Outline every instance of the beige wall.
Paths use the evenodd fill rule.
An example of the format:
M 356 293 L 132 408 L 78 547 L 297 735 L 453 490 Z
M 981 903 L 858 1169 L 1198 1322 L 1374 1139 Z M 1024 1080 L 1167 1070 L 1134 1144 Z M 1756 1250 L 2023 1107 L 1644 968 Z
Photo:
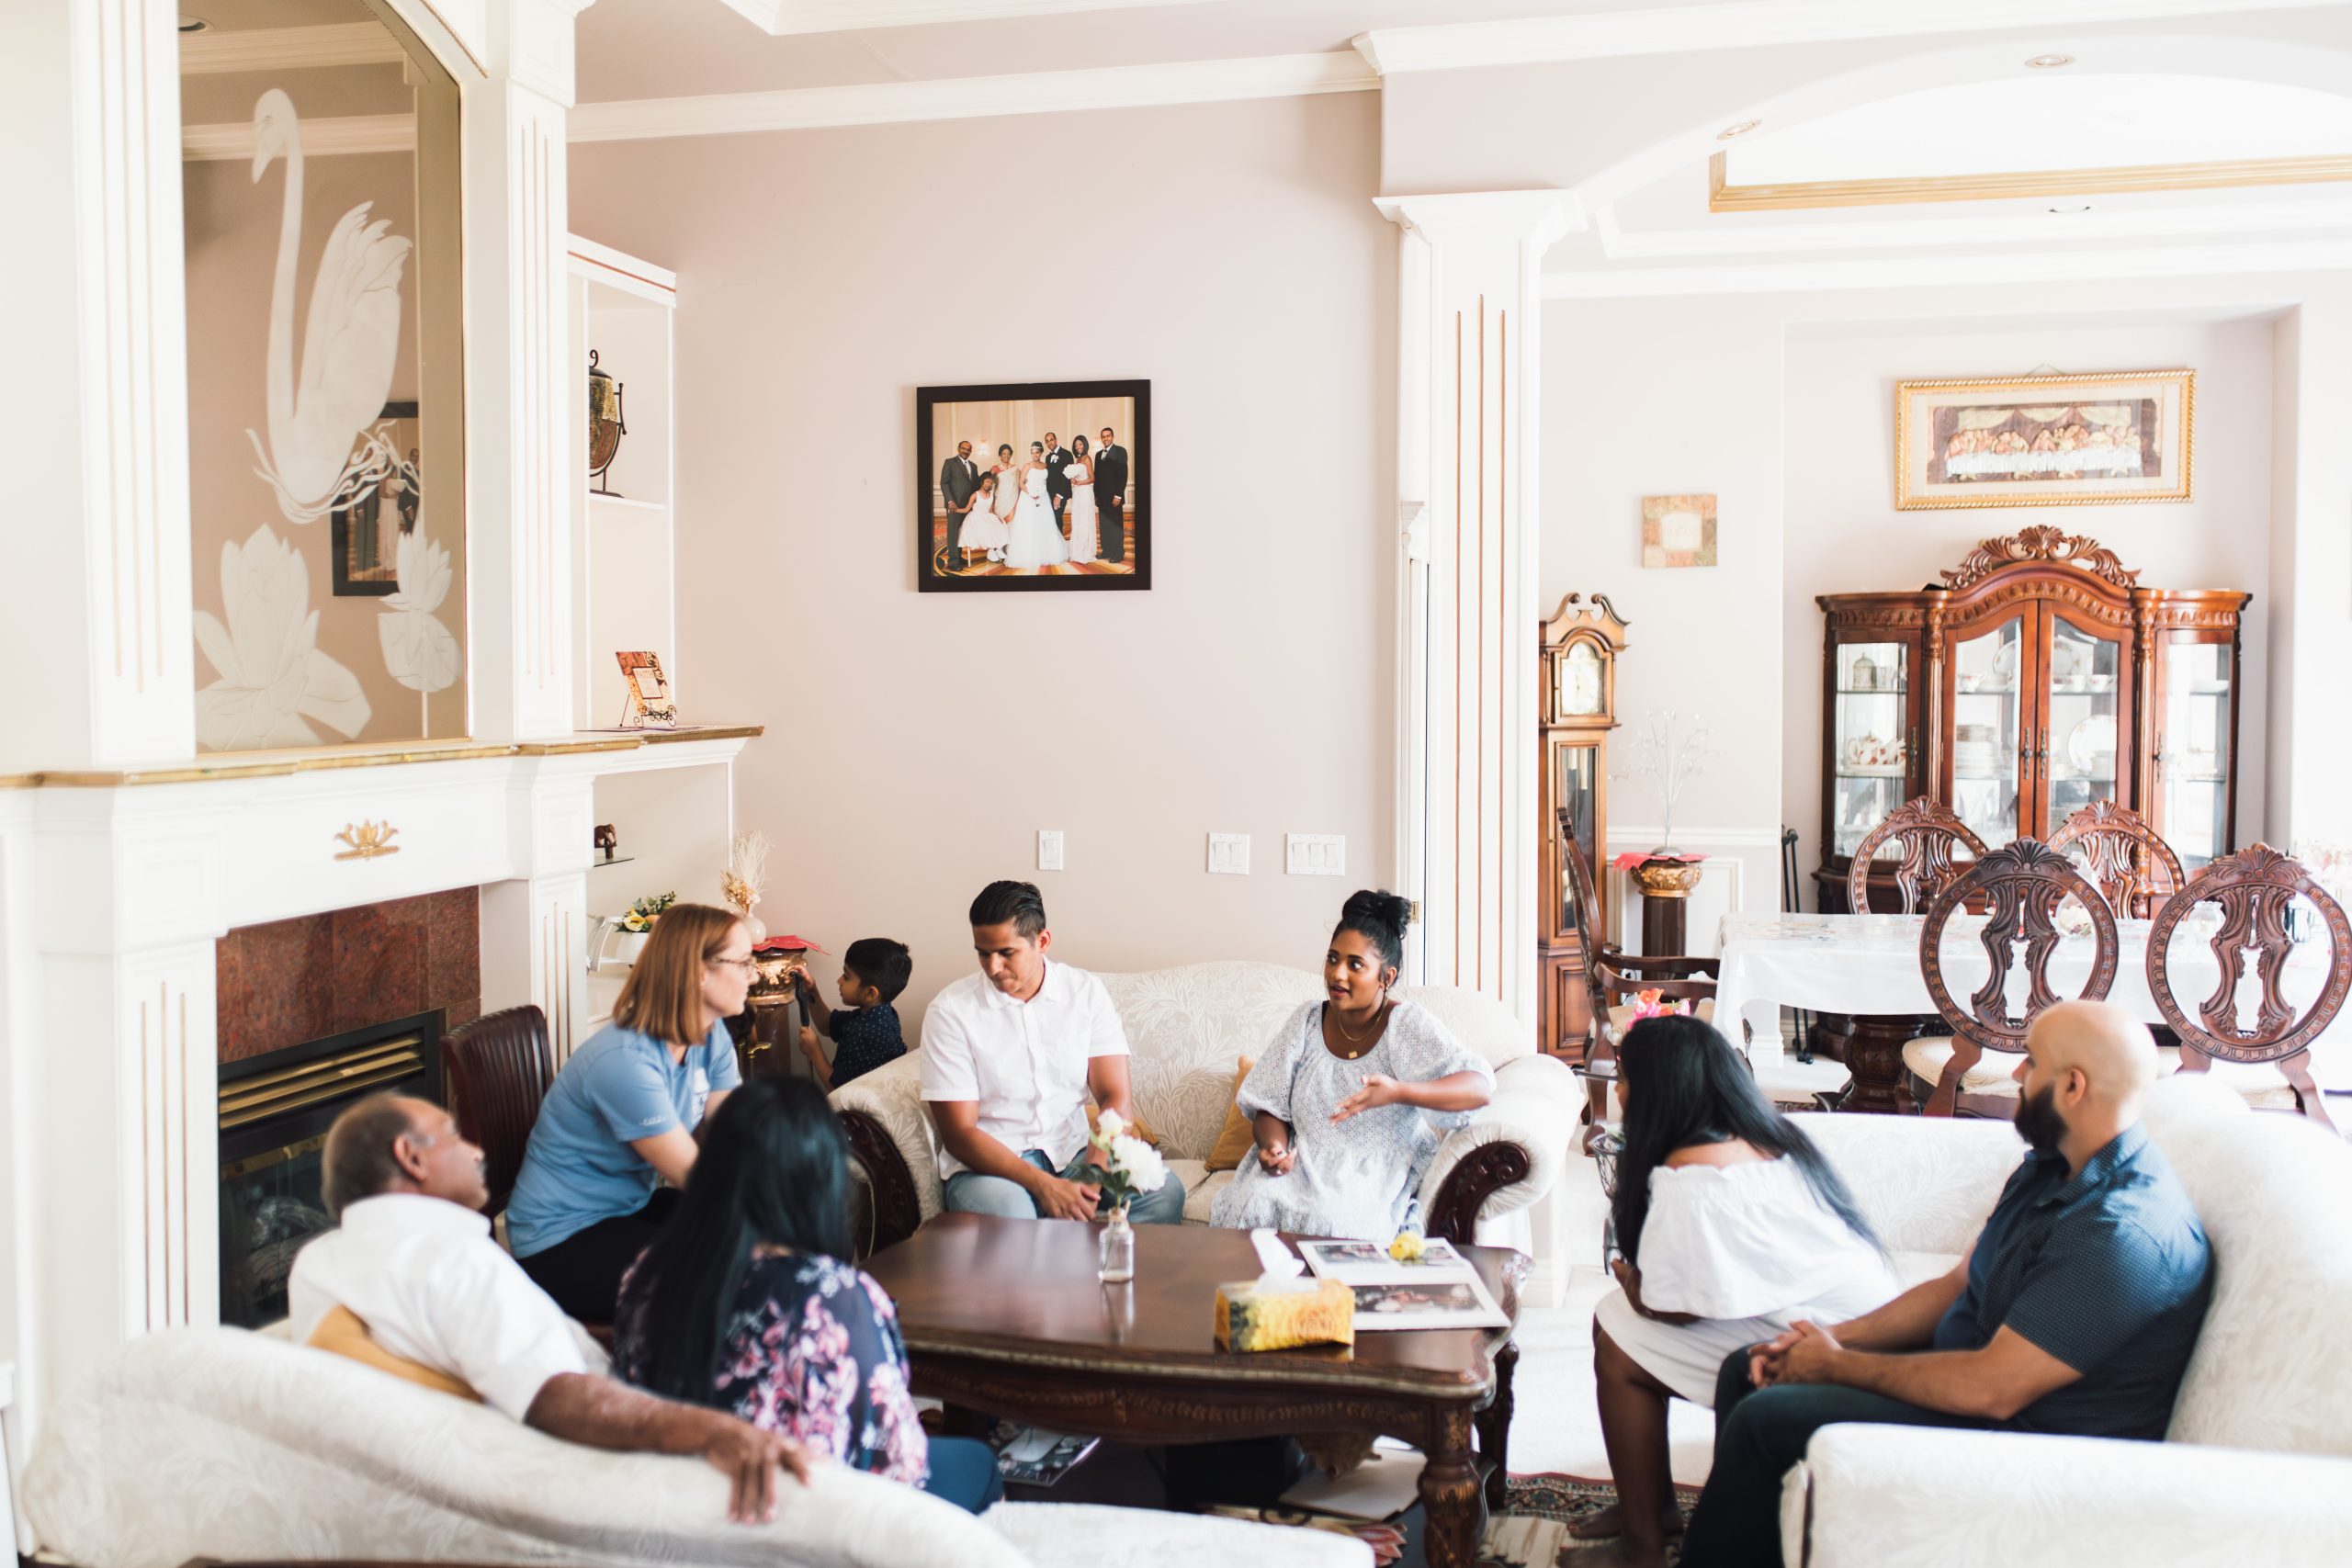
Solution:
M 1064 957 L 1109 971 L 1238 956 L 1316 965 L 1344 894 L 1386 876 L 1393 759 L 1395 231 L 1373 211 L 1379 107 L 1366 95 L 575 147 L 571 172 L 574 231 L 677 269 L 680 664 L 694 672 L 687 719 L 767 722 L 740 767 L 736 815 L 780 841 L 763 918 L 838 952 L 857 936 L 896 935 L 915 952 L 907 1014 L 972 965 L 964 910 L 979 886 L 999 875 L 1039 881 Z M 1155 578 L 1150 592 L 916 593 L 914 389 L 920 385 L 1148 378 L 1154 397 Z M 1003 195 L 1028 170 L 1113 168 L 1119 193 L 1102 222 L 1036 197 L 1009 214 Z M 1348 877 L 1289 877 L 1281 871 L 1283 831 L 1345 833 Z M 1253 834 L 1252 876 L 1204 874 L 1209 829 Z M 1065 830 L 1069 870 L 1035 872 L 1035 832 Z
M 2044 522 L 2101 539 L 2153 586 L 2250 590 L 2240 723 L 2239 842 L 2280 829 L 2266 812 L 2267 783 L 2320 738 L 2274 721 L 2275 549 L 2308 524 L 2341 535 L 2340 514 L 2302 517 L 2273 495 L 2278 421 L 2338 454 L 2328 410 L 2275 394 L 2274 339 L 2297 305 L 2344 299 L 2341 277 L 2287 276 L 1552 303 L 1545 315 L 1544 605 L 1570 589 L 1606 591 L 1633 625 L 1619 679 L 1620 710 L 1702 710 L 1713 724 L 1719 754 L 1678 808 L 1677 837 L 1760 836 L 1796 827 L 1808 908 L 1820 817 L 1820 593 L 1924 586 L 1981 538 Z M 1898 513 L 1892 508 L 1893 383 L 1900 378 L 2023 373 L 2044 364 L 2077 370 L 2188 366 L 2199 371 L 2193 503 Z M 1687 490 L 1718 494 L 1719 567 L 1645 570 L 1638 565 L 1639 497 Z M 1776 908 L 1778 885 L 1770 849 L 1742 848 L 1748 908 Z M 1657 810 L 1645 787 L 1620 779 L 1610 795 L 1613 823 L 1655 823 Z
M 263 524 L 300 552 L 310 573 L 310 608 L 320 615 L 315 646 L 354 673 L 369 703 L 371 716 L 355 741 L 407 738 L 424 732 L 420 694 L 399 685 L 387 671 L 378 627 L 382 598 L 334 595 L 330 565 L 332 524 L 326 516 L 303 525 L 287 522 L 257 468 L 249 428 L 267 441 L 266 383 L 273 281 L 286 186 L 282 157 L 255 182 L 247 159 L 189 162 L 183 166 L 187 234 L 191 502 L 195 605 L 221 616 L 220 553 L 223 543 L 242 544 Z M 414 157 L 407 152 L 307 157 L 293 316 L 293 361 L 299 389 L 321 255 L 337 220 L 359 201 L 372 203 L 369 220 L 388 221 L 390 234 L 417 239 Z M 433 501 L 454 499 L 454 476 L 424 452 L 426 531 L 450 552 L 453 581 L 438 617 L 462 642 L 465 635 L 465 554 L 456 512 Z M 418 251 L 412 247 L 401 274 L 401 333 L 388 401 L 418 401 L 417 312 Z M 443 738 L 466 732 L 465 681 L 432 697 L 430 734 Z M 196 656 L 197 684 L 208 686 L 218 673 L 199 649 Z M 341 744 L 346 738 L 313 721 L 322 742 Z M 268 84 L 243 77 L 257 96 Z M 436 488 L 436 473 L 452 482 Z

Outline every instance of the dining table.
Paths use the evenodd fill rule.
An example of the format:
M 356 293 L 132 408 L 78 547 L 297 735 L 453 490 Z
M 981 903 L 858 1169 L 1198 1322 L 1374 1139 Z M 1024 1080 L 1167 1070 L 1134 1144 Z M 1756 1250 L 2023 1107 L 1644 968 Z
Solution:
M 1760 1081 L 1781 1071 L 1779 1009 L 1787 1007 L 1852 1019 L 1846 1066 L 1851 1080 L 1840 1109 L 1902 1112 L 1916 1108 L 1901 1048 L 1921 1034 L 1950 1032 L 1939 1021 L 1919 962 L 1925 916 L 1731 913 L 1722 919 L 1715 1016 L 1724 1033 L 1736 1040 L 1740 1020 L 1752 1025 L 1752 1057 Z M 2167 964 L 2175 995 L 2190 1017 L 2219 984 L 2220 967 L 2211 944 L 2218 922 L 2184 923 L 2173 933 Z M 2150 1025 L 2164 1022 L 2147 972 L 2148 919 L 2117 919 L 2118 963 L 2107 999 Z M 1950 994 L 1962 1006 L 1985 981 L 1991 964 L 1982 939 L 1986 917 L 1961 913 L 1948 920 L 1939 946 L 1940 967 Z M 2322 992 L 2330 973 L 2326 942 L 2296 942 L 2283 972 L 2282 994 L 2301 1015 Z M 2352 1009 L 2347 1009 L 2311 1046 L 2312 1074 L 2322 1089 L 2352 1087 Z M 2049 962 L 2049 984 L 2061 998 L 2078 997 L 2095 967 L 2095 942 L 2087 932 L 2061 939 Z M 2285 1077 L 2271 1065 L 2216 1062 L 2214 1075 L 2238 1088 L 2283 1089 Z M 2019 943 L 2004 988 L 2011 1017 L 2022 1017 L 2030 985 Z M 2250 956 L 2237 991 L 2241 1018 L 2251 1023 L 2259 989 Z

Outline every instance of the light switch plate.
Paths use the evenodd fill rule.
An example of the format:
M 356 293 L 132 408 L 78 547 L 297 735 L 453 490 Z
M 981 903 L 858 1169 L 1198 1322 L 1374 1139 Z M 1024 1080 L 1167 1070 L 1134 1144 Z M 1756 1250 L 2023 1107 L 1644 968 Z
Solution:
M 1064 869 L 1064 835 L 1062 830 L 1040 829 L 1037 838 L 1037 869 L 1041 871 L 1059 871 Z
M 1208 836 L 1208 855 L 1207 869 L 1210 874 L 1250 874 L 1250 836 L 1246 834 L 1211 832 Z
M 1343 835 L 1294 833 L 1285 836 L 1285 870 L 1290 874 L 1341 876 L 1345 874 L 1345 839 Z

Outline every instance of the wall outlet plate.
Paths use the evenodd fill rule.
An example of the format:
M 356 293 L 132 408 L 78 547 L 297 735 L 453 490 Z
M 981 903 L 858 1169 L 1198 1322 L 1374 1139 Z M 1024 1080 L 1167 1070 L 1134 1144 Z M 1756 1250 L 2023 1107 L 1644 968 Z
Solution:
M 1245 834 L 1210 832 L 1208 836 L 1207 871 L 1212 874 L 1250 874 L 1250 835 Z
M 1065 868 L 1063 830 L 1042 829 L 1038 831 L 1036 866 L 1039 871 L 1059 871 Z
M 1285 870 L 1290 874 L 1341 876 L 1345 874 L 1345 835 L 1292 833 L 1285 836 Z

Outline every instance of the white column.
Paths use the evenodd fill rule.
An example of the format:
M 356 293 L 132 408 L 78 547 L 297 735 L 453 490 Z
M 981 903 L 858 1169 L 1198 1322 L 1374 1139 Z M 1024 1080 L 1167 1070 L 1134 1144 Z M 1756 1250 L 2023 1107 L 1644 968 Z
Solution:
M 1536 938 L 1537 849 L 1538 391 L 1542 254 L 1572 226 L 1573 198 L 1561 191 L 1530 191 L 1384 198 L 1379 209 L 1401 226 L 1398 493 L 1405 558 L 1400 568 L 1399 875 L 1420 906 L 1415 978 L 1476 988 L 1502 1001 L 1532 1030 L 1537 1018 Z
M 586 874 L 593 851 L 594 773 L 578 760 L 551 755 L 524 772 L 514 787 L 515 819 L 526 826 L 515 840 L 516 878 L 482 888 L 482 1008 L 485 1012 L 528 1003 L 538 1006 L 547 1017 L 554 1057 L 560 1065 L 586 1036 Z
M 194 749 L 183 238 L 175 6 L 162 0 L 12 0 L 0 45 L 0 201 L 11 226 L 3 270 L 12 307 L 9 355 L 0 377 L 0 426 L 9 433 L 7 564 L 0 575 L 0 610 L 31 679 L 0 727 L 0 773 L 119 766 L 187 756 Z
M 486 75 L 466 82 L 463 94 L 468 329 L 469 533 L 476 605 L 493 606 L 472 628 L 474 734 L 489 739 L 542 739 L 571 731 L 572 610 L 570 522 L 577 426 L 585 412 L 572 406 L 573 370 L 565 264 L 568 196 L 566 118 L 572 97 L 574 19 L 586 0 L 512 0 L 492 13 Z
M 127 1339 L 155 1329 L 218 1322 L 216 944 L 220 867 L 217 837 L 201 818 L 117 790 L 43 789 L 36 804 L 41 836 L 22 911 L 39 914 L 29 932 L 39 994 L 33 1033 L 12 1062 L 10 1095 L 37 1114 L 13 1130 L 32 1139 L 30 1181 L 13 1258 L 25 1272 L 18 1293 L 18 1402 L 28 1428 L 75 1375 Z

